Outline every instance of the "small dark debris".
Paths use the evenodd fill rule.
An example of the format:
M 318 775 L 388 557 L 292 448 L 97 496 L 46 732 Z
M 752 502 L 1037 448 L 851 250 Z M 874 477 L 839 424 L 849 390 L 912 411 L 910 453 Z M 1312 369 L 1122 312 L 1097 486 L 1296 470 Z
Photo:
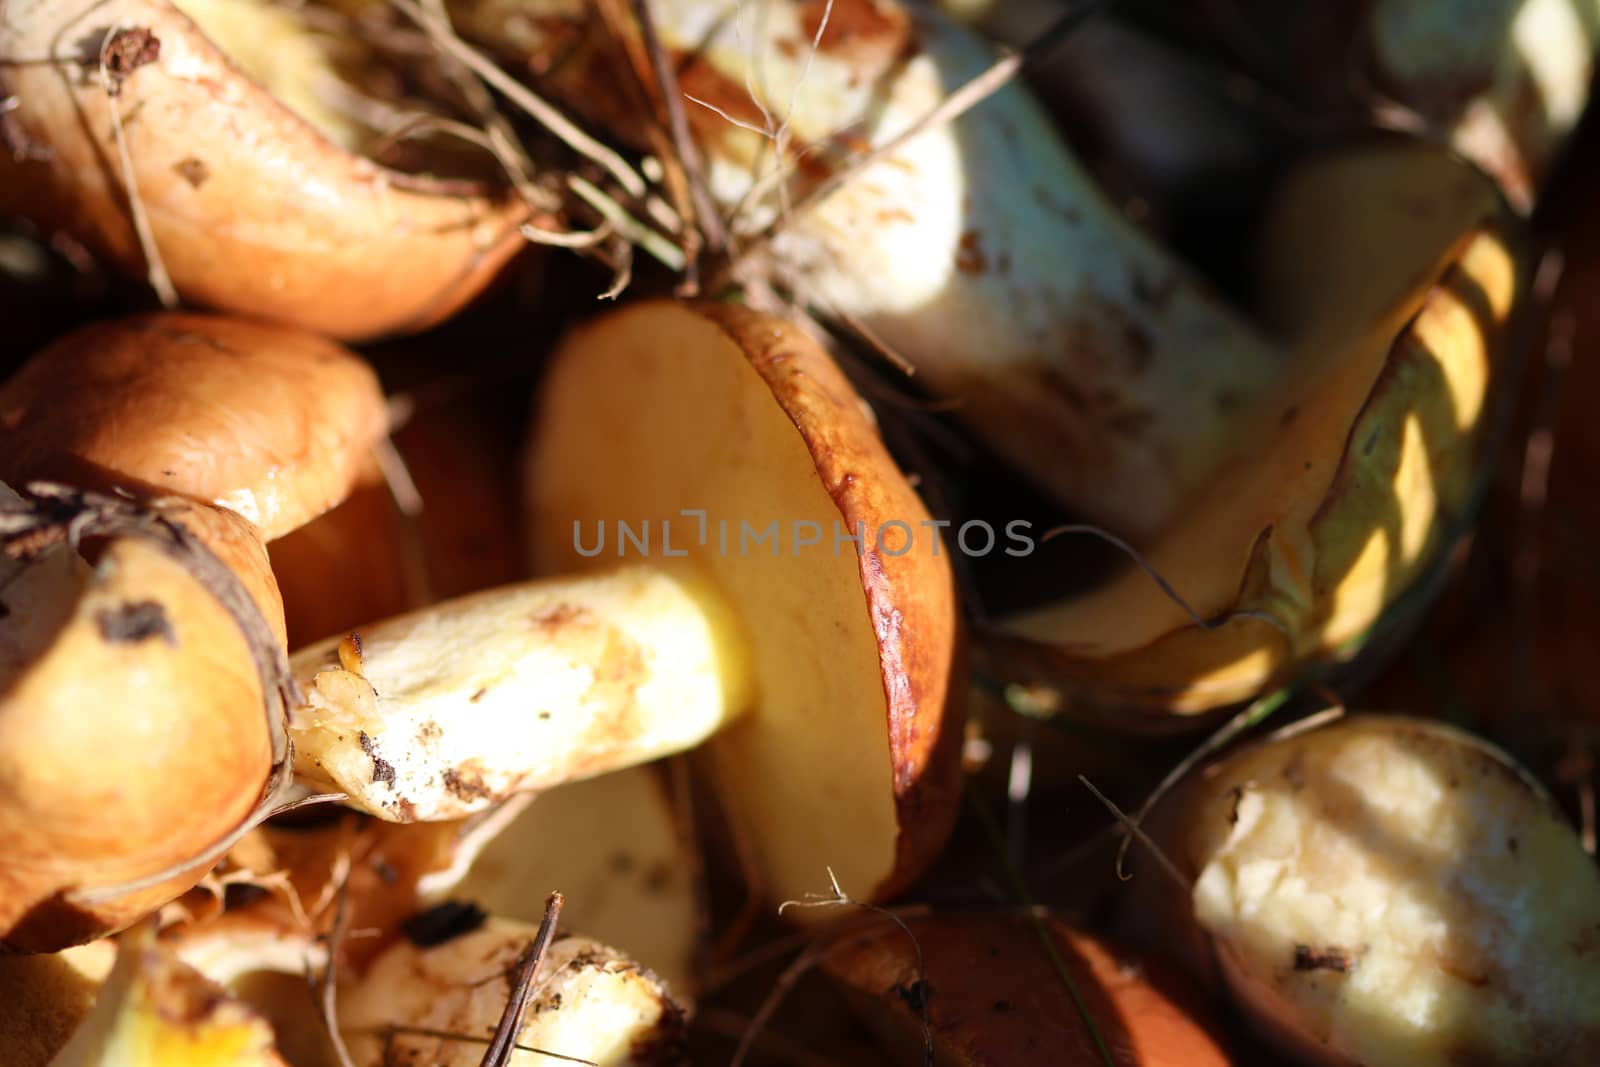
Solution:
M 931 998 L 933 991 L 926 979 L 918 979 L 909 983 L 898 984 L 892 987 L 892 991 L 914 1012 L 921 1013 L 926 1010 L 927 1005 Z
M 1314 949 L 1307 945 L 1296 944 L 1294 954 L 1294 971 L 1299 972 L 1326 970 L 1347 974 L 1354 970 L 1356 963 L 1354 955 L 1347 950 L 1336 947 Z
M 437 946 L 479 929 L 487 919 L 487 914 L 475 902 L 450 900 L 415 914 L 401 922 L 401 929 L 409 941 L 418 948 L 429 948 Z
M 551 712 L 547 710 L 541 710 L 538 714 L 539 720 L 549 720 L 551 717 Z
M 650 866 L 643 879 L 644 888 L 651 894 L 661 894 L 671 884 L 673 877 L 673 871 L 669 864 L 662 862 Z
M 445 789 L 459 799 L 466 801 L 481 798 L 491 797 L 491 792 L 475 774 L 463 774 L 454 769 L 449 769 L 443 772 L 442 778 Z
M 1506 845 L 1509 852 L 1516 855 L 1519 851 L 1520 845 L 1519 839 L 1515 836 L 1511 836 L 1507 838 Z
M 371 864 L 372 870 L 383 884 L 391 887 L 398 884 L 400 877 L 400 872 L 391 864 L 379 856 L 373 860 Z
M 242 908 L 259 901 L 270 895 L 270 891 L 260 885 L 244 882 L 236 882 L 225 885 L 223 898 L 225 911 Z
M 1244 795 L 1244 788 L 1240 786 L 1235 786 L 1230 790 L 1231 800 L 1230 808 L 1227 819 L 1230 826 L 1236 825 L 1239 818 L 1239 811 Z
M 160 41 L 148 28 L 134 27 L 120 30 L 105 43 L 101 56 L 107 71 L 112 77 L 117 86 L 137 69 L 157 60 L 160 54 Z
M 396 773 L 392 764 L 376 754 L 375 744 L 370 736 L 364 731 L 359 731 L 358 740 L 363 750 L 373 763 L 373 774 L 372 781 L 376 783 L 381 782 L 393 787 L 396 779 Z
M 1001 999 L 993 1002 L 992 1008 L 996 1012 L 1003 1013 L 1011 1011 L 1014 1006 L 1007 1000 Z
M 96 614 L 96 621 L 101 636 L 106 642 L 136 644 L 154 638 L 160 638 L 171 646 L 177 646 L 177 638 L 163 606 L 155 600 L 129 601 L 114 609 L 103 609 Z
M 211 172 L 208 166 L 199 158 L 190 156 L 183 159 L 174 164 L 172 169 L 192 187 L 198 189 L 210 178 Z M 171 472 L 162 472 L 168 474 Z
M 0 620 L 2 620 L 9 617 L 11 613 L 9 606 L 4 602 L 0 600 Z
M 470 697 L 469 702 L 473 704 L 480 702 L 483 697 L 487 694 L 487 687 L 481 687 Z

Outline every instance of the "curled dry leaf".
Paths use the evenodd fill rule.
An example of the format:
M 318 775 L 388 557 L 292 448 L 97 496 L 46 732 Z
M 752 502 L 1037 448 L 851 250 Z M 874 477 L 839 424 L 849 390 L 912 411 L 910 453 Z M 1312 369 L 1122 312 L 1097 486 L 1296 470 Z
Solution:
M 355 338 L 418 329 L 446 317 L 478 293 L 523 243 L 517 228 L 528 211 L 507 189 L 401 174 L 360 155 L 360 124 L 350 119 L 349 99 L 360 95 L 341 78 L 335 52 L 354 40 L 323 47 L 290 10 L 259 0 L 6 0 L 0 9 L 0 92 L 19 101 L 7 118 L 17 133 L 46 151 L 44 159 L 0 154 L 0 213 L 18 213 L 66 231 L 125 272 L 142 278 L 154 251 L 184 301 L 301 325 L 335 336 Z M 97 73 L 106 41 L 139 47 L 107 49 L 109 85 Z M 134 221 L 135 202 L 147 216 L 147 241 L 141 242 Z M 131 166 L 121 168 L 114 108 Z

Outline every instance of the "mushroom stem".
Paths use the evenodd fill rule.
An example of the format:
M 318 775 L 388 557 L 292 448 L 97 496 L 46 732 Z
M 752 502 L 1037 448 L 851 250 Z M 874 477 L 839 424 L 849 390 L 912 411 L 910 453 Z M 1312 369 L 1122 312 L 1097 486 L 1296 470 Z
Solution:
M 292 668 L 307 697 L 291 719 L 299 775 L 318 787 L 344 792 L 355 805 L 394 822 L 451 818 L 478 810 L 513 790 L 541 789 L 660 758 L 696 746 L 748 707 L 753 691 L 745 639 L 735 615 L 709 583 L 688 570 L 650 563 L 579 577 L 521 583 L 475 594 L 310 646 L 293 656 Z

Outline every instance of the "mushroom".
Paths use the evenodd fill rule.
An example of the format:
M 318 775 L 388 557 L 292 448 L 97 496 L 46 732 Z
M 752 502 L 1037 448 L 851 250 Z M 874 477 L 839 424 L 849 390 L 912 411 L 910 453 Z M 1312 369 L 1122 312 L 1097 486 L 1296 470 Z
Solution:
M 341 496 L 361 454 L 382 429 L 383 401 L 366 364 L 331 344 L 284 329 L 196 315 L 159 315 L 88 327 L 43 351 L 0 389 L 0 478 L 68 480 L 98 492 L 45 487 L 26 502 L 7 489 L 1 531 L 9 558 L 0 558 L 0 737 L 0 828 L 9 845 L 0 859 L 0 941 L 13 950 L 50 951 L 121 928 L 195 883 L 226 841 L 287 782 L 288 758 L 282 693 L 293 687 L 284 661 L 282 608 L 261 540 L 311 517 Z
M 98 990 L 110 972 L 116 954 L 114 945 L 107 939 L 48 955 L 0 957 L 0 1041 L 4 1042 L 11 1067 L 46 1067 L 92 1009 Z
M 272 1029 L 263 1017 L 185 964 L 154 940 L 154 929 L 148 922 L 121 938 L 116 963 L 97 995 L 95 1006 L 52 1062 L 52 1067 L 289 1067 L 276 1051 Z
M 860 897 L 886 895 L 905 885 L 937 853 L 955 815 L 961 714 L 950 699 L 961 691 L 952 574 L 923 505 L 887 454 L 859 398 L 817 344 L 789 324 L 734 305 L 644 302 L 580 328 L 559 347 L 540 396 L 528 481 L 539 569 L 572 575 L 467 596 L 298 651 L 292 664 L 308 698 L 292 717 L 299 773 L 313 787 L 343 792 L 356 807 L 396 821 L 449 818 L 483 808 L 516 790 L 538 790 L 710 742 L 724 795 L 752 841 L 771 892 L 787 898 L 826 883 L 828 867 Z M 653 537 L 650 558 L 604 559 L 586 549 L 602 522 L 617 536 Z
M 1044 1062 L 1070 1067 L 1225 1067 L 1232 1063 L 1204 995 L 1179 972 L 1075 929 L 1053 916 L 932 914 L 841 935 L 821 952 L 822 968 L 841 986 L 862 1020 L 878 1035 L 893 1064 L 925 1065 L 927 1042 L 933 1043 L 934 1061 L 947 1067 L 1025 1067 Z
M 261 0 L 6 0 L 0 6 L 0 97 L 16 102 L 7 117 L 14 139 L 36 151 L 0 153 L 0 215 L 20 213 L 46 226 L 59 227 L 127 274 L 143 277 L 154 252 L 183 300 L 356 338 L 422 328 L 451 314 L 483 288 L 523 243 L 518 230 L 528 210 L 506 186 L 395 171 L 359 154 L 365 140 L 377 138 L 328 102 L 360 95 L 341 79 L 337 52 L 358 47 L 354 35 L 329 41 L 311 33 L 294 11 Z M 142 208 L 148 237 L 141 241 L 135 204 Z
M 700 862 L 660 767 L 648 765 L 623 769 L 565 785 L 534 797 L 524 794 L 463 824 L 449 869 L 426 874 L 418 885 L 425 903 L 449 899 L 469 900 L 501 919 L 535 923 L 541 918 L 540 887 L 561 886 L 567 900 L 563 920 L 604 943 L 626 946 L 631 956 L 659 977 L 686 1008 L 695 991 L 701 914 L 699 894 Z
M 1600 967 L 1593 948 L 1600 933 L 1600 873 L 1542 787 L 1505 753 L 1457 728 L 1417 719 L 1360 714 L 1310 729 L 1291 729 L 1216 762 L 1184 782 L 1157 810 L 1150 832 L 1188 887 L 1180 890 L 1162 871 L 1139 872 L 1136 921 L 1170 949 L 1192 943 L 1191 961 L 1203 976 L 1217 977 L 1252 1023 L 1288 1055 L 1319 1065 L 1379 1067 L 1594 1062 L 1600 1054 Z
M 1289 175 L 1272 204 L 1258 249 L 1264 318 L 1293 343 L 1292 376 L 1256 404 L 1237 441 L 1237 451 L 1179 525 L 1142 546 L 1144 561 L 1169 587 L 1132 565 L 1088 592 L 1018 611 L 1001 621 L 1000 658 L 1021 675 L 1069 684 L 1074 711 L 1113 716 L 1123 726 L 1153 728 L 1267 693 L 1315 669 L 1335 667 L 1405 627 L 1451 541 L 1468 521 L 1482 487 L 1515 351 L 1513 323 L 1527 290 L 1525 253 L 1490 182 L 1438 149 L 1401 140 L 1315 156 Z
M 308 333 L 221 316 L 189 313 L 156 313 L 83 326 L 41 350 L 0 388 L 0 477 L 14 484 L 43 479 L 146 497 L 176 495 L 230 509 L 255 525 L 268 542 L 295 530 L 345 498 L 370 459 L 372 446 L 387 432 L 388 412 L 375 374 L 365 361 L 338 345 Z
M 198 545 L 171 513 L 135 517 L 53 497 L 31 506 L 0 485 L 0 516 L 31 521 L 12 548 L 44 538 L 44 546 L 17 559 L 0 558 L 5 616 L 0 622 L 0 834 L 8 844 L 0 858 L 0 941 L 10 950 L 52 951 L 125 926 L 194 883 L 204 871 L 204 853 L 242 822 L 262 800 L 282 741 L 273 632 L 263 613 L 276 595 L 257 537 L 244 521 L 230 513 L 192 508 L 178 518 L 201 516 L 234 535 L 242 556 L 227 567 Z M 73 550 L 70 521 L 85 519 L 84 556 Z M 73 520 L 56 524 L 50 513 L 64 507 Z
M 649 8 L 663 47 L 677 70 L 686 111 L 712 194 L 742 237 L 759 248 L 771 227 L 770 260 L 747 263 L 741 277 L 762 266 L 819 314 L 861 323 L 915 368 L 914 382 L 939 398 L 992 449 L 1052 496 L 1126 536 L 1153 533 L 1179 518 L 1234 442 L 1238 412 L 1283 375 L 1282 353 L 1205 282 L 1138 228 L 1077 161 L 1025 87 L 1009 83 L 954 120 L 933 125 L 814 202 L 802 203 L 870 149 L 887 145 L 996 60 L 991 47 L 937 11 L 887 0 L 772 0 L 752 19 L 736 0 L 669 0 Z M 631 73 L 610 68 L 612 53 L 644 54 L 636 30 L 619 50 L 588 39 L 604 22 L 561 0 L 497 0 L 451 6 L 460 30 L 548 73 L 548 87 L 628 144 L 649 148 L 645 114 L 624 90 Z
M 1340 667 L 1361 647 L 1402 630 L 1475 497 L 1500 403 L 1512 312 L 1527 303 L 1517 225 L 1491 182 L 1436 146 L 1389 137 L 1330 153 L 1280 129 L 1277 150 L 1302 156 L 1266 219 L 1255 313 L 1243 314 L 1126 216 L 1071 154 L 1027 91 L 1012 83 L 958 118 L 922 131 L 846 179 L 838 177 L 870 147 L 884 148 L 995 60 L 989 47 L 936 12 L 868 0 L 823 5 L 777 0 L 752 21 L 734 0 L 675 0 L 650 10 L 679 82 L 714 197 L 738 219 L 734 230 L 771 259 L 741 262 L 732 277 L 764 276 L 829 315 L 860 325 L 915 367 L 916 378 L 992 449 L 1076 517 L 1126 541 L 1198 613 L 1199 623 L 1145 571 L 1129 564 L 1084 597 L 990 608 L 1005 620 L 993 671 L 1061 687 L 1069 712 L 1143 729 L 1187 727 L 1192 715 L 1264 696 L 1280 685 Z M 504 0 L 458 8 L 462 32 L 532 50 L 545 84 L 629 143 L 648 143 L 639 109 L 620 107 L 608 56 L 634 55 L 633 77 L 654 85 L 636 31 L 610 51 L 583 37 L 606 20 L 582 21 L 558 0 Z M 1224 100 L 1191 111 L 1225 131 L 1264 126 L 1231 122 Z M 1189 153 L 1191 164 L 1215 165 L 1216 152 Z M 1162 176 L 1185 189 L 1201 174 Z M 792 170 L 787 199 L 774 171 Z M 1181 158 L 1188 142 L 1159 145 Z
M 373 1067 L 411 1060 L 447 1067 L 473 1067 L 483 1061 L 484 1049 L 506 1010 L 512 976 L 536 933 L 535 926 L 478 915 L 476 927 L 394 944 L 340 996 L 339 1021 L 356 1067 Z M 516 1044 L 536 1060 L 541 1052 L 619 1067 L 660 1067 L 684 1063 L 685 1015 L 658 980 L 622 953 L 584 936 L 558 936 L 545 951 Z
M 1361 128 L 1375 122 L 1431 132 L 1495 177 L 1518 210 L 1530 211 L 1573 134 L 1590 96 L 1600 32 L 1600 14 L 1589 0 L 1499 0 L 1482 6 L 1461 0 L 1382 0 L 1348 11 L 1323 10 L 1304 18 L 1287 17 L 1271 0 L 1240 0 L 1227 4 L 1142 5 L 1162 30 L 1178 33 L 1191 47 L 1209 48 L 1276 89 L 1289 91 L 1330 125 Z M 998 8 L 1031 5 L 1002 0 Z

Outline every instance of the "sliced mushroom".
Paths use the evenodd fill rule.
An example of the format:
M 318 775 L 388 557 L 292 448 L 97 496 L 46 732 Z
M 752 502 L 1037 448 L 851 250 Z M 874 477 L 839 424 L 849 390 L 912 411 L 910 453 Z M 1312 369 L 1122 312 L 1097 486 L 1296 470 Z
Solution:
M 339 1020 L 357 1067 L 375 1067 L 409 1058 L 443 1067 L 473 1067 L 483 1061 L 484 1049 L 507 1007 L 511 976 L 521 955 L 534 940 L 535 926 L 491 918 L 476 928 L 431 944 L 398 943 L 377 959 L 362 977 L 341 994 Z M 663 1067 L 684 1062 L 684 1014 L 655 977 L 621 953 L 589 938 L 565 935 L 552 942 L 544 955 L 526 1017 L 515 1039 L 522 1059 L 537 1060 L 541 1051 L 618 1067 Z
M 544 788 L 688 748 L 710 737 L 730 805 L 749 830 L 774 895 L 797 896 L 826 885 L 828 868 L 861 897 L 893 892 L 927 864 L 948 832 L 955 810 L 961 718 L 950 698 L 960 691 L 951 575 L 923 506 L 889 457 L 854 391 L 815 343 L 790 325 L 731 305 L 642 303 L 587 325 L 561 345 L 542 391 L 529 482 L 540 567 L 593 572 L 477 594 L 297 652 L 293 665 L 309 697 L 292 722 L 301 774 L 316 786 L 345 792 L 354 805 L 393 820 L 446 818 L 477 810 L 515 790 Z M 601 524 L 654 527 L 653 558 L 618 561 L 579 551 Z M 706 537 L 699 539 L 693 508 L 705 509 Z
M 1492 1065 L 1593 1062 L 1600 1054 L 1600 873 L 1544 790 L 1503 752 L 1456 728 L 1413 719 L 1361 715 L 1260 743 L 1209 766 L 1163 803 L 1155 826 L 1158 843 L 1193 889 L 1168 895 L 1172 882 L 1159 871 L 1139 872 L 1171 905 L 1140 910 L 1159 925 L 1162 944 L 1182 944 L 1185 926 L 1199 934 L 1202 974 L 1214 970 L 1251 1021 L 1288 1054 L 1315 1064 L 1422 1067 L 1470 1062 Z
M 1132 565 L 1100 588 L 1005 619 L 1004 630 L 1018 638 L 1012 664 L 1071 685 L 1092 699 L 1074 706 L 1110 709 L 1120 724 L 1156 723 L 1253 698 L 1313 667 L 1347 661 L 1382 623 L 1394 624 L 1469 516 L 1478 496 L 1512 358 L 1512 318 L 1526 290 L 1525 260 L 1491 184 L 1438 149 L 1397 142 L 1324 156 L 1302 166 L 1278 194 L 1260 251 L 1264 318 L 1293 343 L 1292 376 L 1256 407 L 1238 440 L 1238 451 L 1178 526 L 1146 547 L 1145 559 L 1184 603 Z
M 356 92 L 341 79 L 331 49 L 356 47 L 354 36 L 320 46 L 292 10 L 261 0 L 6 0 L 0 7 L 0 54 L 11 60 L 0 73 L 0 93 L 18 102 L 8 116 L 15 138 L 39 151 L 0 154 L 0 214 L 17 213 L 64 230 L 125 272 L 142 278 L 149 266 L 130 204 L 136 198 L 148 221 L 148 235 L 178 294 L 187 301 L 294 324 L 347 338 L 419 329 L 449 315 L 480 291 L 523 243 L 517 229 L 528 210 L 506 188 L 399 173 L 358 154 L 349 117 Z
M 542 891 L 559 886 L 568 900 L 563 915 L 572 927 L 606 943 L 627 946 L 630 955 L 661 978 L 681 1005 L 695 994 L 701 916 L 698 894 L 700 862 L 659 767 L 643 766 L 620 770 L 529 797 L 508 800 L 505 813 L 490 811 L 478 825 L 464 824 L 452 867 L 426 876 L 420 885 L 424 900 L 460 899 L 471 901 L 500 918 L 536 923 L 542 916 Z

